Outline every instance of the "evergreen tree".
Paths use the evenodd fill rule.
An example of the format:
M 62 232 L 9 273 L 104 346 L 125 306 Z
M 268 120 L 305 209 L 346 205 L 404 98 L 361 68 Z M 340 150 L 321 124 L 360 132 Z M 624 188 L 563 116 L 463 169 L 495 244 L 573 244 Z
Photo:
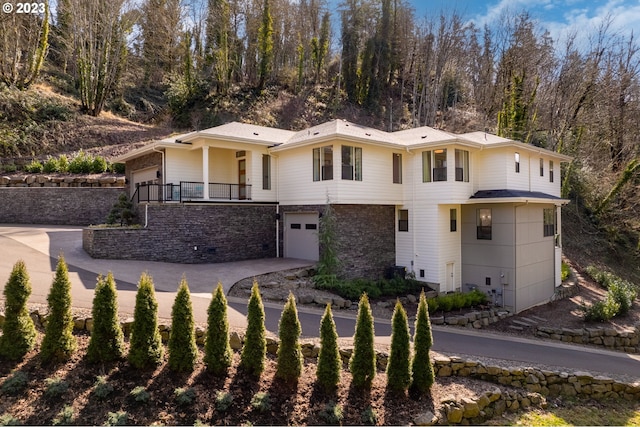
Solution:
M 18 260 L 14 266 L 4 289 L 5 305 L 5 321 L 2 327 L 3 333 L 0 337 L 0 357 L 12 360 L 21 360 L 25 354 L 35 346 L 36 330 L 33 321 L 30 316 L 27 309 L 26 304 L 31 292 L 31 288 L 30 279 L 24 261 Z
M 197 358 L 198 352 L 196 344 L 195 328 L 193 311 L 188 284 L 186 279 L 183 275 L 172 309 L 172 323 L 168 346 L 169 352 L 168 366 L 171 370 L 185 372 L 192 372 Z
M 229 340 L 229 327 L 227 315 L 227 300 L 224 294 L 222 285 L 219 281 L 218 284 L 208 308 L 208 320 L 207 333 L 205 343 L 205 351 L 204 362 L 210 372 L 217 376 L 224 376 L 231 365 L 233 355 Z
M 92 308 L 93 328 L 86 356 L 88 361 L 95 362 L 108 362 L 120 359 L 124 354 L 124 341 L 122 329 L 118 317 L 118 308 L 116 286 L 113 274 L 108 272 L 106 279 L 99 275 L 96 285 Z
M 396 303 L 392 319 L 392 332 L 390 354 L 387 366 L 387 388 L 392 391 L 403 392 L 408 388 L 411 379 L 410 372 L 410 336 L 406 312 L 399 300 Z
M 279 324 L 279 337 L 280 341 L 277 353 L 277 368 L 275 376 L 289 383 L 295 383 L 301 375 L 303 362 L 302 354 L 299 339 L 301 332 L 301 326 L 298 317 L 297 309 L 294 296 L 291 292 L 282 312 Z
M 340 354 L 338 343 L 338 337 L 335 324 L 333 318 L 330 304 L 327 304 L 320 326 L 320 336 L 321 346 L 318 359 L 316 375 L 318 384 L 329 392 L 335 390 L 340 381 L 340 375 L 342 367 L 342 360 Z
M 414 340 L 414 355 L 411 367 L 412 374 L 411 389 L 423 394 L 428 393 L 434 382 L 434 371 L 429 352 L 433 342 L 427 300 L 423 289 L 421 293 L 415 323 Z
M 134 320 L 131 333 L 128 359 L 132 366 L 139 369 L 157 366 L 161 362 L 164 352 L 158 325 L 157 313 L 158 305 L 156 300 L 153 282 L 151 277 L 146 273 L 142 273 L 138 283 L 138 290 L 136 296 L 136 302 L 134 312 Z
M 49 312 L 44 336 L 41 347 L 41 356 L 43 363 L 47 363 L 66 360 L 77 349 L 77 343 L 73 333 L 73 328 L 74 324 L 71 309 L 71 284 L 68 275 L 68 268 L 63 256 L 61 254 L 58 259 L 54 280 L 47 299 Z
M 264 319 L 264 309 L 257 281 L 254 280 L 248 305 L 247 320 L 247 327 L 239 367 L 242 370 L 255 377 L 259 377 L 264 369 L 266 349 L 266 343 Z
M 259 78 L 258 89 L 263 90 L 265 82 L 273 67 L 273 49 L 274 45 L 273 36 L 274 31 L 273 26 L 273 20 L 271 14 L 270 0 L 264 0 L 264 4 L 262 18 L 262 23 L 259 30 L 258 36 Z
M 370 387 L 376 373 L 376 356 L 374 346 L 374 327 L 373 318 L 368 298 L 365 292 L 360 298 L 354 338 L 354 347 L 352 356 L 350 360 L 350 369 L 352 376 L 352 385 L 357 388 L 366 388 Z

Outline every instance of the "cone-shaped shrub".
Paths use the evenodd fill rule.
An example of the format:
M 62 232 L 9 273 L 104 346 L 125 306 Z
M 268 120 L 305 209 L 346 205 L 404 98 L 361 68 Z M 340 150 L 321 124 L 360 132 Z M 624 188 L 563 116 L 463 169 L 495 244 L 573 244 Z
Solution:
M 342 367 L 342 360 L 340 354 L 338 343 L 338 337 L 334 320 L 332 314 L 331 305 L 327 304 L 320 326 L 320 344 L 321 346 L 318 359 L 316 375 L 318 384 L 327 392 L 334 391 L 340 380 L 340 375 Z
M 49 312 L 45 329 L 45 335 L 42 342 L 40 355 L 43 363 L 47 363 L 67 360 L 77 347 L 77 343 L 73 333 L 73 328 L 74 324 L 71 309 L 71 284 L 68 275 L 68 268 L 63 256 L 59 255 L 55 276 L 47 299 Z
M 255 377 L 259 377 L 264 369 L 266 349 L 266 343 L 264 319 L 264 309 L 257 282 L 254 280 L 248 305 L 247 320 L 247 328 L 240 361 L 239 368 L 245 372 Z
M 287 301 L 282 312 L 279 324 L 279 339 L 280 341 L 277 352 L 277 368 L 275 376 L 284 381 L 290 383 L 295 383 L 301 375 L 303 362 L 301 348 L 299 340 L 301 332 L 301 326 L 298 317 L 294 294 L 290 293 Z
M 197 358 L 198 352 L 196 344 L 195 328 L 192 304 L 188 284 L 186 279 L 183 275 L 172 309 L 172 323 L 168 346 L 169 352 L 168 366 L 171 370 L 181 372 L 192 372 Z
M 227 300 L 224 294 L 222 285 L 219 281 L 208 308 L 208 323 L 205 344 L 205 351 L 204 362 L 209 372 L 216 376 L 225 376 L 232 362 L 232 351 L 229 339 L 229 327 L 227 315 Z
M 415 323 L 414 340 L 414 355 L 411 367 L 412 374 L 411 389 L 422 394 L 428 393 L 434 382 L 434 371 L 430 356 L 430 351 L 433 341 L 427 301 L 423 290 L 420 297 Z
M 33 321 L 28 312 L 26 305 L 28 299 L 31 293 L 31 286 L 29 276 L 24 261 L 19 260 L 14 266 L 4 289 L 5 305 L 5 321 L 3 327 L 3 333 L 0 337 L 0 356 L 9 360 L 21 360 L 27 352 L 31 350 L 35 346 L 36 330 Z
M 155 296 L 154 285 L 151 277 L 146 273 L 142 273 L 139 281 L 134 312 L 134 321 L 132 326 L 128 359 L 131 365 L 136 368 L 141 369 L 157 366 L 161 362 L 164 351 L 158 326 L 157 312 L 158 306 Z
M 399 300 L 396 303 L 392 319 L 392 332 L 390 354 L 386 370 L 387 376 L 387 388 L 392 391 L 397 392 L 403 392 L 408 388 L 410 381 L 410 336 L 408 324 L 407 314 Z
M 124 354 L 124 341 L 122 329 L 118 317 L 118 308 L 116 286 L 113 275 L 110 271 L 105 278 L 99 275 L 95 290 L 92 309 L 93 329 L 87 350 L 86 357 L 89 362 L 110 362 L 120 359 Z
M 352 385 L 356 388 L 366 388 L 370 387 L 376 372 L 376 356 L 374 348 L 374 327 L 373 318 L 368 298 L 365 292 L 360 298 L 354 338 L 354 347 L 352 356 L 350 360 L 350 369 L 352 376 Z

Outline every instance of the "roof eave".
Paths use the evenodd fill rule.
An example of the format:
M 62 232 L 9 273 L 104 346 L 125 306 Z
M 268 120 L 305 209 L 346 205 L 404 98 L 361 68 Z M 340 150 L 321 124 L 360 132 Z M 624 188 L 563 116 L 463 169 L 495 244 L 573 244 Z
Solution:
M 559 206 L 568 204 L 571 200 L 559 198 L 551 198 L 529 197 L 498 197 L 496 198 L 471 198 L 465 201 L 465 204 L 485 204 L 520 203 L 553 204 Z

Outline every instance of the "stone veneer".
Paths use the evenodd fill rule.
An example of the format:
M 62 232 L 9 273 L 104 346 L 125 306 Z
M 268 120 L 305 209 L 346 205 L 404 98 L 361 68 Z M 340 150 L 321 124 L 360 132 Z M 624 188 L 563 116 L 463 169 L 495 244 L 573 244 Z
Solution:
M 631 328 L 619 330 L 613 327 L 597 327 L 570 329 L 570 328 L 537 327 L 535 333 L 539 337 L 558 340 L 565 342 L 600 346 L 615 350 L 623 351 L 627 353 L 640 353 L 640 323 Z
M 83 249 L 94 258 L 158 261 L 182 263 L 213 263 L 275 257 L 275 229 L 276 207 L 271 204 L 241 203 L 243 204 L 156 204 L 140 205 L 138 221 L 144 224 L 147 220 L 147 227 L 129 228 L 87 228 L 83 230 Z

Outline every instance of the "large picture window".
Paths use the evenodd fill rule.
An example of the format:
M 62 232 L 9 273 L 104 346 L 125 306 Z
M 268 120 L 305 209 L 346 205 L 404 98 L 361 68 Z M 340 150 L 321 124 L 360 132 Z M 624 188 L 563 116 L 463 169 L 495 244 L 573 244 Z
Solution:
M 342 158 L 342 180 L 351 180 L 362 181 L 362 148 L 358 147 L 346 146 L 343 145 L 341 150 Z
M 491 209 L 483 208 L 477 210 L 477 240 L 492 240 L 492 214 Z
M 469 151 L 456 149 L 455 152 L 455 180 L 461 182 L 469 182 Z
M 326 146 L 313 149 L 313 181 L 328 180 L 333 180 L 333 146 Z
M 545 237 L 554 236 L 556 233 L 556 215 L 555 208 L 545 208 L 543 211 L 543 236 Z
M 396 183 L 401 184 L 402 182 L 402 154 L 397 153 L 393 153 L 393 183 Z

